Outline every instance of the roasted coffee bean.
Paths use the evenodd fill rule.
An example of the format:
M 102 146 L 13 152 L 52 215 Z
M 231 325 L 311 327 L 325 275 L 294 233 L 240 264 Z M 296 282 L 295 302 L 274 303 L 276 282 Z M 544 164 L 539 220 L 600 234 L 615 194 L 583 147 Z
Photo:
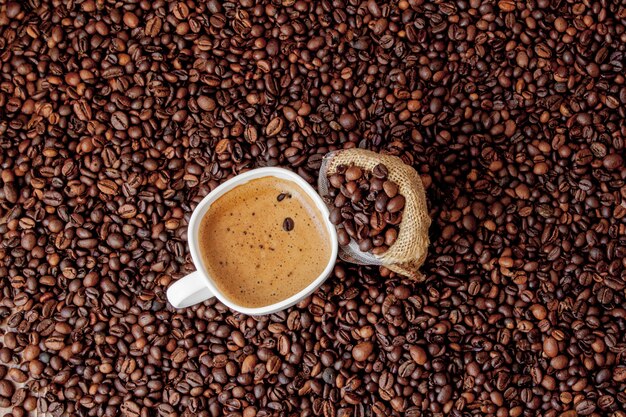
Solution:
M 361 362 L 365 361 L 370 355 L 373 351 L 373 344 L 370 342 L 362 342 L 355 346 L 352 350 L 352 356 L 356 361 Z
M 329 217 L 331 222 L 335 225 L 339 225 L 343 220 L 342 211 L 341 209 L 337 207 L 333 207 L 330 211 L 330 215 Z
M 111 123 L 115 130 L 124 130 L 128 129 L 129 125 L 129 121 L 127 115 L 120 111 L 117 111 L 112 114 L 111 119 Z
M 362 175 L 362 170 L 358 167 L 353 165 L 353 166 L 348 167 L 345 172 L 345 179 L 348 181 L 356 181 L 360 179 Z
M 389 202 L 389 197 L 384 193 L 379 193 L 376 195 L 375 202 L 375 209 L 377 212 L 382 213 L 386 211 L 388 202 Z
M 394 244 L 396 240 L 398 235 L 398 231 L 394 228 L 390 228 L 385 231 L 384 237 L 384 241 L 385 245 L 390 246 Z
M 383 189 L 388 198 L 393 198 L 397 195 L 398 191 L 398 186 L 394 183 L 391 181 L 385 181 L 383 184 Z
M 282 118 L 280 117 L 275 117 L 270 121 L 265 130 L 268 137 L 271 137 L 276 135 L 282 130 L 284 123 Z
M 8 380 L 0 380 L 0 397 L 3 397 L 8 398 L 12 397 L 15 390 L 15 388 L 12 382 Z
M 595 403 L 589 400 L 584 400 L 582 401 L 576 405 L 576 413 L 581 416 L 586 416 L 591 414 L 595 411 L 596 407 Z
M 292 231 L 295 225 L 295 224 L 292 218 L 288 217 L 284 219 L 283 226 L 283 230 L 288 231 Z
M 383 164 L 378 164 L 373 168 L 372 173 L 373 177 L 374 177 L 381 180 L 386 180 L 388 174 L 388 170 L 386 166 Z
M 395 197 L 391 198 L 387 204 L 386 208 L 388 212 L 392 213 L 396 213 L 401 211 L 402 210 L 403 210 L 405 204 L 405 200 L 404 196 L 400 195 L 396 195 Z
M 277 196 L 277 201 L 281 202 L 282 201 L 286 198 L 291 198 L 291 195 L 287 193 L 282 193 Z
M 341 246 L 345 246 L 349 244 L 350 242 L 350 237 L 345 228 L 341 228 L 337 230 L 338 241 Z

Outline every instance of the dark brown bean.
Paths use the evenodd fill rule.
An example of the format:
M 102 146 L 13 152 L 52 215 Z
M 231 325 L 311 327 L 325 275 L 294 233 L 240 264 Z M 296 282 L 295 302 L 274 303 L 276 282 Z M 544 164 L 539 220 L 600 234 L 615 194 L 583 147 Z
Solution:
M 283 226 L 283 230 L 287 231 L 288 232 L 294 229 L 295 225 L 295 224 L 292 218 L 288 217 L 284 219 Z
M 396 195 L 395 197 L 391 198 L 387 204 L 387 210 L 391 213 L 396 213 L 402 210 L 403 210 L 405 203 L 405 197 L 401 195 Z

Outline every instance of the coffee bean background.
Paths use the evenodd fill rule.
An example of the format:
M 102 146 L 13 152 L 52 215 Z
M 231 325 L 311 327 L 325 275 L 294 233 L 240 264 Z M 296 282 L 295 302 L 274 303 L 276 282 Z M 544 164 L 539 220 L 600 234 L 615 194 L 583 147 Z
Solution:
M 383 1 L 369 0 L 180 1 L 26 0 L 2 2 L 0 9 L 0 404 L 10 410 L 5 416 L 45 415 L 50 416 L 413 416 L 626 416 L 626 167 L 624 163 L 626 8 L 618 1 Z M 251 167 L 285 165 L 313 183 L 323 155 L 332 149 L 359 147 L 397 155 L 417 169 L 426 186 L 432 218 L 430 255 L 422 270 L 428 279 L 420 285 L 395 277 L 389 270 L 338 263 L 331 278 L 313 295 L 287 311 L 261 318 L 234 313 L 215 300 L 177 312 L 166 304 L 164 292 L 169 284 L 194 269 L 185 243 L 189 214 L 204 195 L 228 178 Z

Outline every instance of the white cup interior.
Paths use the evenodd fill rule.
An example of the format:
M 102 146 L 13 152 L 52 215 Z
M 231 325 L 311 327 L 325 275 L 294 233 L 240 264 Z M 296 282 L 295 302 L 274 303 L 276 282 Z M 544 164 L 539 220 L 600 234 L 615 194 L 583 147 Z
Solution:
M 222 303 L 233 309 L 248 315 L 256 315 L 269 314 L 286 308 L 295 304 L 315 291 L 332 272 L 337 257 L 338 245 L 336 229 L 329 219 L 329 211 L 322 199 L 313 188 L 302 177 L 291 171 L 282 168 L 272 167 L 255 169 L 236 176 L 220 185 L 210 193 L 198 204 L 191 217 L 188 228 L 188 238 L 191 255 L 197 270 L 201 271 L 208 287 Z M 252 180 L 269 176 L 287 180 L 295 183 L 312 199 L 322 216 L 321 220 L 326 228 L 330 241 L 331 254 L 323 272 L 301 291 L 284 300 L 267 306 L 254 308 L 241 306 L 237 304 L 220 292 L 204 265 L 199 252 L 198 239 L 200 222 L 213 202 L 234 188 Z

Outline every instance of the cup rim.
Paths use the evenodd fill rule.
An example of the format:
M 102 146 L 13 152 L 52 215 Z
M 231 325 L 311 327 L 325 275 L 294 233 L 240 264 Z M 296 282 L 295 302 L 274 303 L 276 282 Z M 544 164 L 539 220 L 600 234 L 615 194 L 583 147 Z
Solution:
M 270 314 L 292 306 L 312 293 L 328 278 L 334 267 L 338 253 L 338 243 L 336 230 L 329 218 L 329 211 L 322 198 L 308 182 L 295 172 L 280 167 L 264 167 L 250 170 L 235 176 L 221 184 L 204 197 L 193 211 L 188 226 L 187 238 L 192 258 L 197 270 L 201 272 L 202 277 L 210 290 L 223 304 L 236 311 L 249 315 L 261 315 Z M 294 182 L 313 200 L 321 214 L 330 238 L 331 252 L 327 265 L 320 275 L 302 290 L 286 299 L 270 305 L 261 307 L 246 307 L 238 305 L 229 299 L 217 288 L 205 267 L 201 259 L 198 246 L 198 239 L 199 223 L 212 203 L 235 187 L 256 179 L 265 177 L 276 177 Z

